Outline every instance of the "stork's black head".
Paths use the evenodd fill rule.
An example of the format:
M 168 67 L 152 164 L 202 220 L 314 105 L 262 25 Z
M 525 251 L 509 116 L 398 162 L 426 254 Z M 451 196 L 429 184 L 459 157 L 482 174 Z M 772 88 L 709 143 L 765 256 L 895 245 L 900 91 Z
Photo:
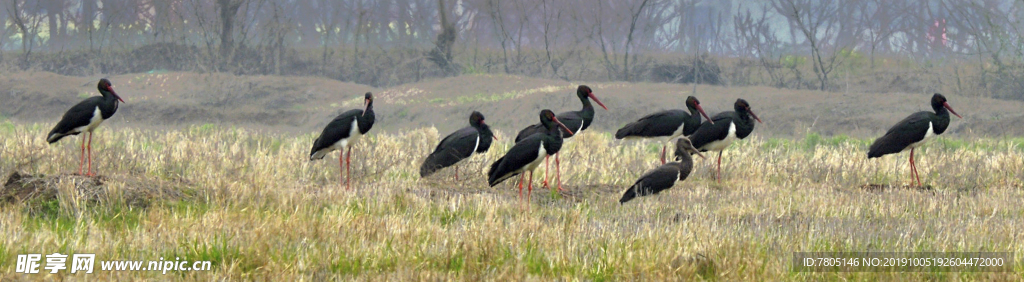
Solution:
M 734 105 L 734 108 L 736 112 L 741 113 L 746 113 L 753 117 L 753 118 L 759 122 L 762 122 L 757 116 L 751 109 L 749 103 L 743 99 L 737 99 L 737 100 Z
M 481 112 L 473 111 L 471 114 L 469 119 L 470 125 L 478 130 L 482 130 L 483 133 L 486 133 L 486 135 L 490 135 L 495 141 L 497 138 L 491 130 L 489 126 L 485 124 L 485 119 Z
M 676 143 L 676 148 L 675 155 L 677 160 L 681 159 L 683 156 L 688 155 L 696 154 L 702 158 L 706 158 L 695 148 L 694 148 L 690 140 L 686 137 L 680 137 Z
M 368 111 L 372 109 L 373 100 L 373 96 L 371 92 L 366 92 L 364 98 L 364 110 L 362 115 L 364 115 L 365 116 Z
M 711 119 L 705 112 L 702 108 L 699 101 L 693 96 L 688 96 L 685 103 L 687 107 L 691 112 L 696 111 L 702 115 L 707 120 L 712 124 L 714 123 Z
M 593 92 L 590 87 L 589 87 L 585 85 L 580 85 L 577 90 L 577 95 L 582 101 L 586 101 L 587 99 L 591 99 L 599 105 L 607 111 L 607 107 L 593 94 Z
M 469 121 L 471 126 L 479 126 L 484 124 L 484 117 L 481 113 L 477 111 L 473 111 L 469 117 Z
M 543 125 L 549 130 L 557 127 L 555 126 L 560 126 L 572 135 L 575 133 L 559 121 L 556 116 L 555 113 L 548 109 L 545 109 L 540 112 L 540 120 Z
M 556 119 L 556 116 L 553 111 L 552 111 L 548 109 L 543 109 L 540 113 L 540 120 L 542 124 L 547 125 L 551 123 L 552 121 Z
M 931 104 L 933 108 L 936 112 L 940 112 L 943 107 L 953 114 L 960 118 L 963 118 L 955 112 L 947 102 L 947 99 L 941 94 L 935 93 L 931 100 Z
M 109 80 L 105 78 L 104 78 L 99 81 L 98 85 L 98 89 L 100 93 L 104 96 L 111 95 L 118 100 L 124 104 L 124 100 L 120 97 L 116 93 L 113 88 L 113 86 Z

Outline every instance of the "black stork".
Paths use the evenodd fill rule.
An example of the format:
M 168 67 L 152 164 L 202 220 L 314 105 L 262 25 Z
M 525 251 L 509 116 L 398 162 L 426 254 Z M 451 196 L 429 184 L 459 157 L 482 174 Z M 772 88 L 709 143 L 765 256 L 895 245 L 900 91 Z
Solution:
M 617 139 L 632 138 L 662 138 L 663 149 L 661 155 L 661 163 L 665 165 L 666 159 L 666 145 L 674 139 L 681 136 L 688 136 L 694 133 L 701 124 L 701 114 L 713 124 L 713 123 L 700 105 L 700 102 L 693 96 L 688 96 L 685 102 L 688 112 L 680 109 L 661 111 L 645 116 L 634 122 L 628 124 L 617 130 L 615 137 Z
M 488 183 L 492 187 L 513 176 L 529 171 L 530 175 L 528 189 L 528 198 L 532 192 L 532 177 L 533 171 L 546 157 L 556 153 L 561 149 L 563 138 L 560 130 L 566 130 L 570 135 L 574 133 L 551 111 L 547 109 L 540 111 L 541 124 L 547 128 L 546 132 L 531 135 L 517 142 L 506 154 L 491 165 L 488 174 Z M 519 186 L 519 193 L 521 197 L 523 179 L 521 175 Z
M 564 112 L 557 115 L 558 120 L 565 125 L 566 129 L 562 130 L 562 138 L 570 138 L 574 135 L 588 128 L 591 124 L 595 116 L 595 110 L 590 100 L 591 99 L 607 111 L 607 108 L 593 93 L 590 87 L 584 85 L 580 85 L 577 90 L 577 95 L 583 106 L 580 111 L 574 111 Z M 543 124 L 535 124 L 525 128 L 518 133 L 515 139 L 517 143 L 533 134 L 546 132 L 547 130 Z M 557 189 L 562 190 L 560 183 L 560 161 L 557 153 L 555 154 L 556 162 L 556 173 Z M 542 184 L 546 188 L 548 185 L 547 173 L 548 167 L 548 161 L 545 157 L 545 179 Z
M 364 109 L 353 109 L 345 112 L 339 115 L 330 122 L 323 130 L 321 134 L 314 142 L 311 150 L 310 157 L 311 161 L 324 158 L 327 154 L 335 150 L 340 150 L 341 154 L 339 157 L 339 167 L 342 167 L 342 160 L 344 160 L 344 165 L 346 174 L 343 179 L 348 190 L 350 182 L 350 169 L 351 149 L 359 139 L 371 129 L 375 120 L 375 116 L 373 110 L 373 93 L 367 92 L 364 97 Z M 344 153 L 347 148 L 348 154 Z
M 51 144 L 56 142 L 68 135 L 77 135 L 83 132 L 87 132 L 89 136 L 88 149 L 88 172 L 85 176 L 93 176 L 91 161 L 91 143 L 93 132 L 103 121 L 110 118 L 116 111 L 119 105 L 119 101 L 123 103 L 123 99 L 116 94 L 110 81 L 106 79 L 101 79 L 98 84 L 98 90 L 102 96 L 95 97 L 91 97 L 77 104 L 67 111 L 62 118 L 50 132 L 47 136 L 47 142 Z M 83 136 L 80 161 L 79 174 L 82 175 L 82 166 L 85 161 L 86 149 L 86 144 L 85 139 Z
M 701 125 L 694 134 L 689 137 L 694 147 L 701 151 L 718 151 L 716 178 L 720 183 L 720 167 L 722 152 L 725 149 L 735 141 L 746 138 L 753 130 L 755 126 L 754 121 L 762 122 L 751 109 L 749 103 L 743 99 L 738 99 L 734 104 L 734 111 L 723 112 L 716 115 Z
M 898 153 L 910 148 L 910 164 L 913 176 L 921 187 L 920 180 L 914 159 L 914 150 L 931 138 L 941 134 L 947 129 L 950 122 L 949 112 L 959 118 L 963 118 L 953 110 L 943 95 L 935 93 L 931 99 L 931 103 L 934 113 L 926 111 L 917 112 L 902 120 L 888 130 L 885 135 L 875 140 L 870 147 L 867 158 L 877 158 L 887 154 Z
M 469 157 L 476 153 L 482 153 L 487 152 L 492 142 L 492 139 L 497 140 L 489 126 L 485 124 L 483 115 L 477 111 L 473 111 L 469 118 L 469 126 L 456 131 L 442 139 L 435 149 L 424 161 L 420 169 L 420 177 L 426 177 L 443 168 L 454 165 L 460 161 Z M 458 167 L 456 167 L 455 176 L 456 182 L 458 179 Z
M 625 191 L 622 197 L 619 201 L 622 204 L 637 197 L 657 194 L 672 187 L 676 181 L 682 181 L 686 179 L 691 172 L 693 167 L 693 160 L 690 154 L 696 154 L 702 158 L 704 157 L 692 144 L 690 140 L 685 137 L 680 137 L 676 143 L 675 160 L 677 161 L 664 164 L 659 167 L 644 174 L 629 188 Z

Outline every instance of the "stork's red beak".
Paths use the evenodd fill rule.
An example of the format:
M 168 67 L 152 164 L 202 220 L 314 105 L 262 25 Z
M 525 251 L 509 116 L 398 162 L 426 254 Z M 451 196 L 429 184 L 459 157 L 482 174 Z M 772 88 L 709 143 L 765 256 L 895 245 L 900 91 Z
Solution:
M 706 118 L 710 124 L 714 124 L 713 120 L 707 115 L 700 105 L 701 104 L 696 104 L 696 108 L 700 114 Z
M 944 102 L 943 101 L 943 106 L 953 114 L 957 116 L 958 118 L 962 118 L 962 116 L 961 116 L 954 111 L 948 103 Z
M 753 111 L 748 108 L 747 111 L 752 117 L 760 123 L 763 123 Z
M 570 136 L 574 135 L 575 133 L 558 120 L 556 117 L 552 117 L 553 121 L 556 123 L 568 132 L 569 132 Z
M 588 95 L 590 98 L 591 99 L 592 99 L 599 105 L 606 110 L 608 110 L 606 106 L 592 93 L 594 92 L 589 92 Z
M 695 153 L 703 159 L 706 159 L 706 157 L 698 151 L 695 151 Z
M 109 85 L 107 89 L 109 91 L 114 95 L 114 97 L 118 99 L 121 103 L 125 103 L 125 101 L 113 90 L 113 86 L 111 85 Z

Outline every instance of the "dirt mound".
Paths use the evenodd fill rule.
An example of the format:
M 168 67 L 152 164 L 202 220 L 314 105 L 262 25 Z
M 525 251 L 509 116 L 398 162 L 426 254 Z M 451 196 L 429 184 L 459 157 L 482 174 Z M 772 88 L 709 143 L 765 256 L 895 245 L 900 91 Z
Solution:
M 148 186 L 138 185 L 125 185 L 121 187 L 113 188 L 107 185 L 108 179 L 102 176 L 94 177 L 67 174 L 57 175 L 35 175 L 17 172 L 13 172 L 7 179 L 0 191 L 0 205 L 15 204 L 22 204 L 30 210 L 36 209 L 62 199 L 89 204 L 98 204 L 113 201 L 119 201 L 133 208 L 144 208 L 149 206 L 154 200 L 183 198 L 183 193 L 155 188 L 140 188 Z

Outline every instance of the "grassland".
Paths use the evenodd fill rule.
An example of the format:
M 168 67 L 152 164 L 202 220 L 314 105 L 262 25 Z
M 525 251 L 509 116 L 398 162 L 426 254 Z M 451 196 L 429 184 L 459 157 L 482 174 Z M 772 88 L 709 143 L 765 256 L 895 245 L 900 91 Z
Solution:
M 169 131 L 102 127 L 93 142 L 94 163 L 103 183 L 97 192 L 87 195 L 76 188 L 86 179 L 77 175 L 79 137 L 50 146 L 42 139 L 49 125 L 0 122 L 0 173 L 5 177 L 15 171 L 52 176 L 51 184 L 61 192 L 55 200 L 2 204 L 0 214 L 0 274 L 2 279 L 78 279 L 295 280 L 353 279 L 390 280 L 454 279 L 463 280 L 769 280 L 1020 280 L 1024 269 L 1024 225 L 1024 139 L 937 139 L 918 153 L 921 177 L 932 190 L 898 188 L 910 180 L 905 154 L 867 161 L 864 154 L 869 140 L 842 137 L 826 138 L 814 134 L 795 140 L 752 138 L 728 148 L 723 158 L 723 183 L 713 182 L 714 159 L 698 160 L 693 175 L 666 193 L 618 205 L 618 193 L 645 171 L 655 167 L 660 143 L 615 141 L 605 132 L 584 132 L 564 147 L 562 179 L 569 192 L 562 194 L 537 189 L 528 205 L 519 200 L 511 181 L 489 189 L 482 170 L 509 147 L 510 134 L 503 131 L 489 153 L 463 163 L 461 181 L 451 181 L 451 169 L 421 180 L 416 168 L 438 139 L 438 132 L 431 127 L 399 134 L 375 133 L 358 146 L 353 161 L 353 190 L 347 191 L 339 185 L 336 154 L 315 163 L 306 159 L 313 135 L 290 137 L 216 126 L 197 126 Z M 1015 251 L 1015 271 L 1010 273 L 793 273 L 790 262 L 795 251 Z M 204 272 L 98 272 L 88 275 L 11 274 L 18 253 L 95 253 L 98 260 L 156 260 L 161 257 L 213 261 L 213 270 Z M 882 191 L 867 191 L 863 184 L 898 184 Z

